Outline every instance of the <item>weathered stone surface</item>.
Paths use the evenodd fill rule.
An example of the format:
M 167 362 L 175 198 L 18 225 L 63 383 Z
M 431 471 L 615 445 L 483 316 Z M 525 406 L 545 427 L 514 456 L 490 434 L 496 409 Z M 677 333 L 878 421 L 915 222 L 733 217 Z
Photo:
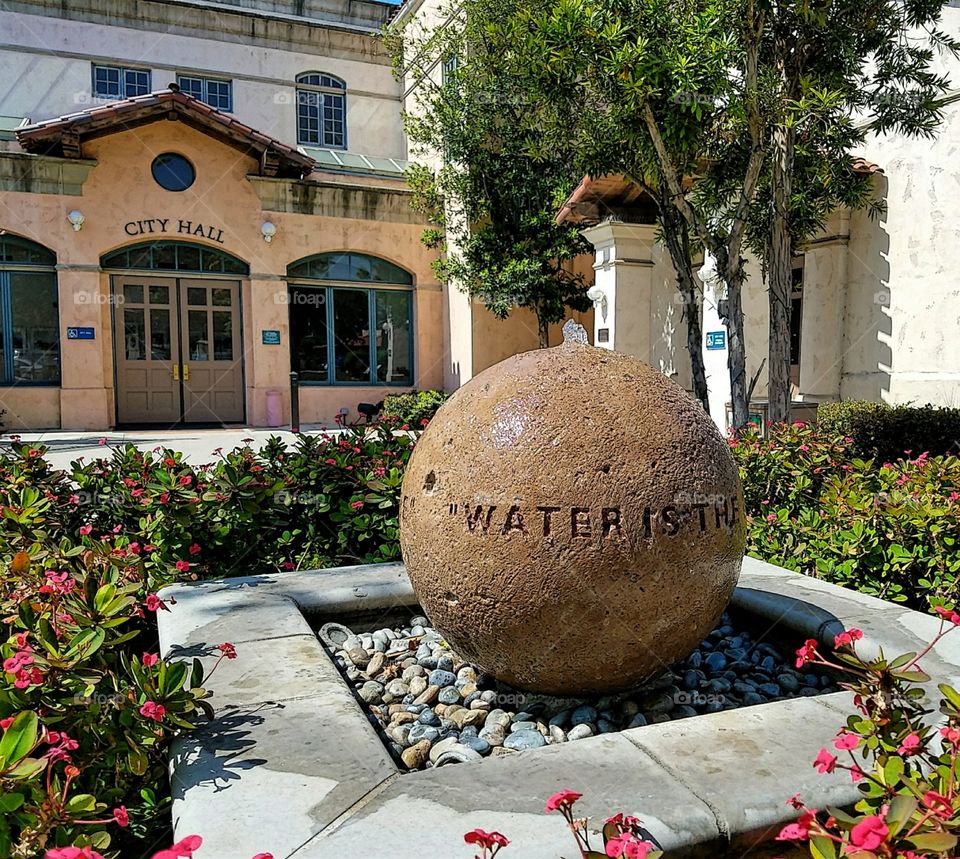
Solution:
M 628 355 L 570 343 L 512 357 L 475 377 L 443 406 L 418 442 L 404 478 L 400 522 L 404 559 L 420 602 L 456 653 L 516 688 L 567 695 L 603 692 L 633 686 L 687 655 L 711 628 L 728 602 L 738 577 L 744 543 L 742 488 L 726 443 L 699 405 L 661 373 Z

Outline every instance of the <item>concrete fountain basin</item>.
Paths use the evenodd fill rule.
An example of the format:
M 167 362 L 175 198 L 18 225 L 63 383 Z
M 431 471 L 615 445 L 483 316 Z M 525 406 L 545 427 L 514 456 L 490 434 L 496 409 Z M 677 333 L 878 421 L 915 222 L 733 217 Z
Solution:
M 402 774 L 312 629 L 318 621 L 377 616 L 418 604 L 402 564 L 381 564 L 243 578 L 172 587 L 161 592 L 172 611 L 158 614 L 163 655 L 215 662 L 213 647 L 227 640 L 236 646 L 240 658 L 222 663 L 208 685 L 216 720 L 175 742 L 171 763 L 175 837 L 202 834 L 206 859 L 242 859 L 262 850 L 280 857 L 343 859 L 372 855 L 389 859 L 470 856 L 462 834 L 476 827 L 502 831 L 513 841 L 506 854 L 531 859 L 554 859 L 571 851 L 571 839 L 558 815 L 544 814 L 545 798 L 566 787 L 585 794 L 576 808 L 597 826 L 616 811 L 637 815 L 670 856 L 732 856 L 770 840 L 793 815 L 785 800 L 797 792 L 813 807 L 852 804 L 859 794 L 845 772 L 820 777 L 810 765 L 818 750 L 830 742 L 853 708 L 848 692 L 792 699 L 661 723 L 475 762 Z M 888 655 L 923 648 L 940 625 L 930 616 L 747 558 L 731 606 L 769 628 L 768 638 L 785 645 L 813 637 L 830 646 L 836 633 L 855 625 L 865 632 L 859 651 L 868 656 L 881 647 Z M 931 703 L 935 703 L 937 682 L 957 682 L 960 646 L 949 636 L 924 658 Z

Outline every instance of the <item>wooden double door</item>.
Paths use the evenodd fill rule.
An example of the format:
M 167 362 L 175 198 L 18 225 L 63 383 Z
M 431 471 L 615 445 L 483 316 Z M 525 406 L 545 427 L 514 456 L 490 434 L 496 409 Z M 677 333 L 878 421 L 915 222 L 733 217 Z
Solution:
M 116 276 L 113 280 L 117 410 L 119 424 L 209 424 L 243 422 L 244 416 L 243 365 L 240 310 L 240 281 L 162 277 L 145 275 Z

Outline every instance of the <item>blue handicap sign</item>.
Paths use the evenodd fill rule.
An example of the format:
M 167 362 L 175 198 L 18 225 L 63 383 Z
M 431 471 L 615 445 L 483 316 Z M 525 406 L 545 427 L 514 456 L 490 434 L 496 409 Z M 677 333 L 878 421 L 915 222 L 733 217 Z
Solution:
M 720 330 L 722 331 L 711 331 L 706 333 L 706 348 L 709 350 L 721 350 L 726 348 L 726 331 Z

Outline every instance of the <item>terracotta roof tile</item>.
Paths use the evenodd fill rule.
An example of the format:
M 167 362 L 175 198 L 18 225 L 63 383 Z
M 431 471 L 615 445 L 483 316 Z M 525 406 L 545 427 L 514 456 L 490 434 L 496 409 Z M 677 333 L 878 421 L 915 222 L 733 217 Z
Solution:
M 101 135 L 122 127 L 126 121 L 136 125 L 152 121 L 172 111 L 212 132 L 238 148 L 254 149 L 259 156 L 268 151 L 280 157 L 278 171 L 284 175 L 305 176 L 313 170 L 316 161 L 297 149 L 239 122 L 234 118 L 176 89 L 167 89 L 111 102 L 81 111 L 22 127 L 16 130 L 16 137 L 22 148 L 29 152 L 60 152 L 63 133 L 73 131 L 81 135 Z

